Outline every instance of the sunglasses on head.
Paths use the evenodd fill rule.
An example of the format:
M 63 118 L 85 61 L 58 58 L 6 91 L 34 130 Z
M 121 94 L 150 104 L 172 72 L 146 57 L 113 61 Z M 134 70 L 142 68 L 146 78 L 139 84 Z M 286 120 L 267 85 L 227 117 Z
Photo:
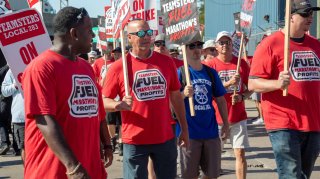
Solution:
M 217 43 L 221 46 L 225 45 L 229 45 L 233 42 L 229 41 L 218 41 Z
M 140 38 L 142 38 L 146 36 L 147 35 L 148 36 L 152 36 L 153 34 L 153 30 L 151 29 L 149 29 L 145 31 L 143 30 L 141 30 L 137 32 L 128 33 L 130 34 L 138 36 Z
M 165 41 L 158 41 L 154 42 L 154 44 L 156 47 L 160 47 L 161 46 L 165 47 Z
M 201 43 L 193 43 L 186 46 L 191 50 L 198 48 L 196 49 L 202 49 L 203 48 L 203 44 Z
M 80 14 L 78 14 L 76 18 L 77 18 L 77 24 L 86 16 L 88 16 L 88 13 L 85 8 L 80 8 L 79 11 L 80 9 Z
M 313 11 L 308 11 L 310 12 L 300 13 L 296 13 L 299 14 L 301 17 L 306 18 L 307 18 L 313 15 Z

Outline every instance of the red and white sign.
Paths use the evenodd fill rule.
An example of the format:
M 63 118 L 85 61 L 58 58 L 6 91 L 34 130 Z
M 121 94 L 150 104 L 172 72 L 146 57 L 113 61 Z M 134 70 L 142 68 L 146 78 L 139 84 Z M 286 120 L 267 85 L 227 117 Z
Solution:
M 128 21 L 131 16 L 130 15 L 130 9 L 129 0 L 113 0 L 112 2 L 113 14 L 114 24 L 113 22 L 114 36 L 115 38 L 119 38 L 120 34 L 120 31 L 123 30 Z
M 0 0 L 0 15 L 2 15 L 6 13 L 11 12 L 11 8 L 9 3 L 8 0 Z
M 150 29 L 152 29 L 155 31 L 155 35 L 157 35 L 159 30 L 158 23 L 157 15 L 156 2 L 155 0 L 129 0 L 130 2 L 130 6 L 131 20 L 134 19 L 142 19 L 146 21 L 149 25 Z
M 1 16 L 0 21 L 0 46 L 3 53 L 17 81 L 21 82 L 21 76 L 26 66 L 36 57 L 44 51 L 48 49 L 52 44 L 50 38 L 40 15 L 36 10 L 32 9 L 27 9 L 25 10 L 17 11 L 17 12 Z
M 113 19 L 112 14 L 113 14 L 111 6 L 106 6 L 105 9 L 105 24 L 106 38 L 112 38 L 113 34 Z

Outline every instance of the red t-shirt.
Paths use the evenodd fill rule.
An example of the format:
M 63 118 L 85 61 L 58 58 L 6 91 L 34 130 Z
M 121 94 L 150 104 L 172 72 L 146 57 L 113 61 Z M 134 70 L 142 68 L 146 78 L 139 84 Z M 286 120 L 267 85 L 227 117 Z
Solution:
M 226 89 L 227 93 L 224 96 L 226 100 L 227 104 L 228 112 L 228 119 L 229 123 L 236 123 L 240 121 L 245 120 L 247 119 L 247 115 L 245 109 L 245 105 L 244 101 L 237 103 L 234 105 L 232 105 L 232 100 L 231 96 L 233 95 L 234 87 L 232 86 Z M 214 69 L 218 72 L 219 76 L 223 83 L 229 81 L 231 77 L 235 75 L 237 66 L 237 61 L 238 61 L 236 57 L 233 57 L 231 62 L 227 63 L 226 63 L 222 61 L 217 58 L 215 58 L 207 62 L 208 63 L 205 64 Z M 237 88 L 237 94 L 242 94 L 244 91 L 244 84 L 246 87 L 248 83 L 249 69 L 249 68 L 247 64 L 244 60 L 241 60 L 240 73 L 240 82 Z M 222 124 L 223 122 L 216 103 L 214 102 L 213 101 L 213 105 L 215 109 L 216 113 L 217 120 L 219 124 Z
M 130 94 L 133 98 L 133 105 L 131 111 L 121 111 L 122 123 L 122 139 L 124 143 L 140 145 L 138 144 L 158 144 L 166 142 L 174 137 L 170 122 L 171 114 L 169 103 L 169 92 L 179 90 L 180 86 L 175 65 L 170 57 L 160 54 L 156 52 L 152 52 L 152 56 L 147 59 L 139 60 L 130 53 L 127 56 L 129 87 Z M 121 100 L 125 96 L 124 79 L 123 75 L 122 60 L 117 60 L 110 68 L 107 73 L 106 80 L 102 93 L 105 97 L 113 99 L 119 94 Z
M 95 60 L 94 65 L 93 63 L 92 67 L 94 71 L 95 76 L 97 80 L 98 84 L 100 84 L 101 80 L 105 77 L 106 73 L 110 66 L 115 60 L 113 58 L 110 60 L 104 60 L 104 58 L 102 57 L 100 58 Z
M 78 57 L 77 61 L 71 61 L 52 51 L 47 50 L 31 62 L 27 67 L 24 73 L 23 80 L 23 85 L 25 101 L 26 124 L 25 135 L 25 149 L 26 153 L 25 172 L 25 178 L 55 178 L 60 179 L 67 178 L 65 167 L 48 146 L 41 132 L 36 125 L 35 115 L 52 115 L 60 127 L 65 140 L 78 160 L 87 171 L 92 178 L 106 178 L 106 173 L 102 162 L 100 158 L 100 124 L 104 117 L 105 113 L 103 107 L 102 99 L 94 79 L 94 74 L 90 65 L 84 60 Z
M 184 65 L 183 60 L 182 60 L 175 58 L 172 57 L 173 60 L 177 68 L 177 69 L 182 66 Z
M 308 35 L 305 35 L 304 43 L 298 43 L 290 40 L 290 56 L 292 59 L 288 60 L 290 65 L 289 72 L 291 73 L 290 84 L 288 88 L 288 96 L 283 98 L 282 90 L 278 90 L 262 94 L 262 106 L 265 123 L 268 130 L 289 129 L 304 131 L 320 131 L 320 113 L 319 109 L 320 103 L 320 49 L 320 44 L 318 40 Z M 280 72 L 283 71 L 284 47 L 284 34 L 280 31 L 264 39 L 259 45 L 254 55 L 250 75 L 266 79 L 277 80 Z

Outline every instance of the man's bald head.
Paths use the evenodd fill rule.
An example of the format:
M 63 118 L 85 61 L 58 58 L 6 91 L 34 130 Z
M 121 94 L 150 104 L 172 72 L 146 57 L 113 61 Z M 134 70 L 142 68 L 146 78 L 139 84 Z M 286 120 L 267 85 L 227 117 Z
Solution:
M 136 32 L 140 30 L 142 29 L 140 28 L 145 28 L 149 29 L 149 25 L 148 24 L 145 20 L 141 19 L 135 19 L 131 21 L 128 24 L 127 29 L 128 33 Z

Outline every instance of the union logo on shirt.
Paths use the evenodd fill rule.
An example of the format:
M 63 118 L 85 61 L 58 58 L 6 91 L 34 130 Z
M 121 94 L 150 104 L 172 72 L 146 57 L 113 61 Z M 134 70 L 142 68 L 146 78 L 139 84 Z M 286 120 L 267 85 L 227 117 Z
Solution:
M 98 97 L 98 91 L 96 86 L 92 79 L 89 76 L 85 75 L 73 75 L 72 78 L 72 92 L 70 96 L 68 101 L 70 109 L 70 115 L 74 117 L 81 117 L 79 118 L 97 116 L 98 114 L 98 104 L 99 106 Z
M 224 71 L 219 71 L 219 76 L 221 80 L 223 83 L 228 81 L 236 74 L 236 70 L 222 70 Z M 240 77 L 240 81 L 238 85 L 236 86 L 232 86 L 231 86 L 226 89 L 227 93 L 233 93 L 233 92 L 235 88 L 236 87 L 236 92 L 240 92 L 240 86 L 242 83 L 242 81 Z
M 292 61 L 290 67 L 290 71 L 294 80 L 297 81 L 319 81 L 320 79 L 320 61 L 318 57 L 314 52 L 310 51 L 298 51 L 292 53 Z
M 137 71 L 135 74 L 133 87 L 133 91 L 138 101 L 145 101 L 158 99 L 165 98 L 166 96 L 167 83 L 166 80 L 162 74 L 158 69 L 147 69 L 149 70 L 145 70 Z

